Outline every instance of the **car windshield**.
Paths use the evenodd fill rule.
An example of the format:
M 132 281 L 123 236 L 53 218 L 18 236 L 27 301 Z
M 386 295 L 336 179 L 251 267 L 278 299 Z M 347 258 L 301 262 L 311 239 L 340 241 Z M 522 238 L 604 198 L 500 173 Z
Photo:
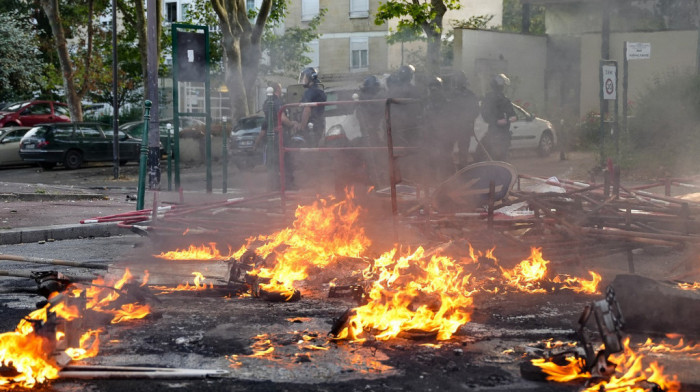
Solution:
M 239 130 L 244 129 L 253 129 L 261 127 L 264 120 L 264 117 L 260 116 L 254 116 L 256 117 L 252 117 L 244 118 L 239 120 L 236 128 Z
M 17 111 L 21 109 L 30 104 L 30 102 L 21 102 L 19 103 L 14 103 L 8 106 L 4 109 L 3 108 L 4 111 L 13 112 Z
M 31 129 L 25 134 L 24 138 L 37 137 L 44 137 L 50 128 L 46 126 L 39 126 Z

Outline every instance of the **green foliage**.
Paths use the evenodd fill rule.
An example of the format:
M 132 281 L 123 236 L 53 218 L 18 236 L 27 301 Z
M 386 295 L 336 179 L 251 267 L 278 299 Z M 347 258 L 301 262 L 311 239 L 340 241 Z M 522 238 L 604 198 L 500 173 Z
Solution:
M 314 39 L 318 39 L 320 35 L 317 30 L 327 10 L 321 9 L 318 15 L 308 22 L 308 28 L 295 27 L 287 28 L 283 35 L 277 35 L 274 30 L 275 25 L 269 25 L 263 36 L 262 45 L 263 49 L 269 58 L 269 64 L 260 64 L 260 70 L 262 74 L 278 74 L 290 76 L 294 76 L 298 74 L 299 70 L 312 60 L 303 54 L 310 51 L 308 43 Z
M 522 28 L 522 5 L 521 0 L 503 0 L 503 12 L 502 25 L 499 30 L 506 32 L 521 32 Z M 542 35 L 546 33 L 545 22 L 545 7 L 531 4 L 530 7 L 530 34 L 540 34 Z
M 494 17 L 494 15 L 478 15 L 469 17 L 467 20 L 452 20 L 451 24 L 453 28 L 471 29 L 476 30 L 482 30 L 487 29 L 488 24 Z
M 656 78 L 652 83 L 633 105 L 632 116 L 629 121 L 628 128 L 634 151 L 640 166 L 652 170 L 663 169 L 680 175 L 697 168 L 700 163 L 700 136 L 700 76 L 692 74 L 672 73 L 665 76 Z
M 30 24 L 21 22 L 13 13 L 0 14 L 0 62 L 0 101 L 16 100 L 27 97 L 33 91 L 47 81 L 41 77 L 43 68 L 40 59 L 40 53 L 37 47 L 37 39 Z
M 405 42 L 421 39 L 421 33 L 428 33 L 443 34 L 442 26 L 438 25 L 435 19 L 438 15 L 438 11 L 436 7 L 433 3 L 439 3 L 439 6 L 449 10 L 460 9 L 460 0 L 428 1 L 396 0 L 390 0 L 381 3 L 375 16 L 375 25 L 382 25 L 395 18 L 400 18 L 396 29 L 388 38 L 388 43 Z

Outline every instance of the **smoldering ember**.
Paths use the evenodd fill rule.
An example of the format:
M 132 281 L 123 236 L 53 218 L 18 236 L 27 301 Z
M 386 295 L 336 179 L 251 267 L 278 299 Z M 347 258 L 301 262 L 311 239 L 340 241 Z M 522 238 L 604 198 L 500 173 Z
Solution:
M 685 391 L 700 390 L 698 330 L 700 323 L 700 288 L 696 250 L 700 228 L 696 221 L 700 205 L 692 199 L 659 195 L 645 190 L 656 184 L 628 187 L 614 181 L 597 184 L 519 175 L 511 191 L 498 198 L 496 186 L 485 193 L 485 202 L 466 213 L 450 208 L 459 195 L 443 189 L 442 199 L 400 195 L 395 198 L 398 214 L 394 214 L 384 193 L 349 187 L 338 195 L 315 195 L 303 192 L 274 193 L 204 202 L 154 200 L 154 209 L 90 219 L 97 222 L 118 222 L 141 235 L 128 240 L 134 244 L 110 265 L 4 254 L 0 258 L 20 263 L 79 266 L 76 273 L 47 271 L 25 275 L 38 283 L 31 291 L 45 297 L 30 314 L 17 315 L 16 329 L 0 334 L 0 386 L 44 390 L 159 390 L 390 390 Z M 669 184 L 690 184 L 691 180 L 672 180 Z

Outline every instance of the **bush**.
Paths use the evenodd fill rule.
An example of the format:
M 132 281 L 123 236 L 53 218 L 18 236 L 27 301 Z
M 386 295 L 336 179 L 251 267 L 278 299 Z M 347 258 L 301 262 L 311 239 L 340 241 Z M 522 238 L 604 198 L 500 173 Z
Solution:
M 700 76 L 687 74 L 675 73 L 655 80 L 639 98 L 635 103 L 633 115 L 628 124 L 632 158 L 636 170 L 657 171 L 661 174 L 683 175 L 698 169 L 700 162 L 700 132 Z

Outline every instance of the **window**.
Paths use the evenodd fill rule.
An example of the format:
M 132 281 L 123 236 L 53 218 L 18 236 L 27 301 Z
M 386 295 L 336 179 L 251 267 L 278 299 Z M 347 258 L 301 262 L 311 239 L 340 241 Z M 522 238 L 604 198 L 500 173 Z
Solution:
M 50 115 L 51 113 L 51 107 L 49 103 L 38 103 L 33 105 L 27 109 L 21 114 L 25 115 Z
M 319 14 L 319 0 L 302 0 L 302 8 L 301 21 L 308 21 Z
M 55 115 L 60 115 L 70 117 L 70 113 L 67 107 L 66 107 L 62 105 L 58 105 L 54 104 L 54 109 Z
M 181 11 L 180 16 L 181 14 L 181 19 L 186 20 L 190 19 L 190 14 L 189 16 L 190 8 L 190 4 L 188 3 L 184 3 L 182 4 L 181 5 Z
M 78 125 L 78 127 L 84 139 L 104 139 L 103 133 L 101 131 L 96 125 L 82 124 Z
M 255 9 L 255 1 L 253 0 L 247 0 L 246 3 L 246 10 L 249 11 Z
M 166 21 L 172 23 L 177 22 L 177 3 L 175 2 L 169 2 L 167 3 L 166 4 Z
M 350 0 L 350 15 L 349 13 L 350 18 L 369 18 L 369 0 Z
M 351 38 L 350 44 L 351 58 L 351 70 L 366 70 L 368 67 L 368 37 L 361 37 L 359 38 Z

